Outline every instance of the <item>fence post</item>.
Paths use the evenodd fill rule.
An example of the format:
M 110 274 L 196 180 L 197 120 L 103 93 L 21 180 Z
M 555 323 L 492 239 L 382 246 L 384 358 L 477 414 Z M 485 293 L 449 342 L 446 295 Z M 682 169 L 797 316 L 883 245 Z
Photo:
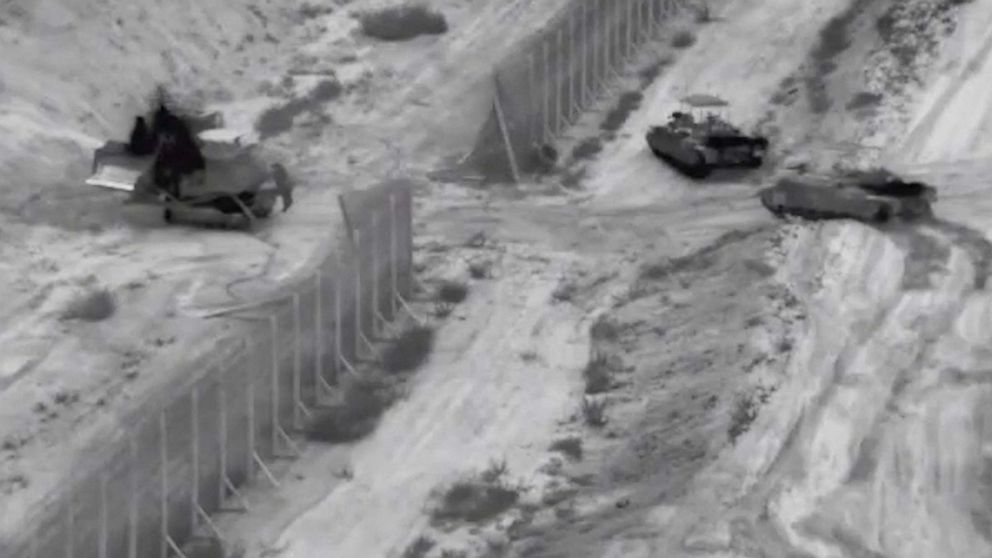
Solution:
M 498 75 L 494 73 L 495 92 L 494 99 L 494 106 L 501 135 L 509 163 L 512 177 L 515 183 L 520 183 L 520 173 L 514 148 L 506 122 L 505 114 L 503 110 L 501 98 L 501 89 Z
M 271 427 L 271 437 L 272 457 L 276 456 L 278 452 L 278 435 L 277 431 L 280 424 L 280 419 L 279 415 L 280 409 L 280 391 L 279 387 L 280 349 L 278 339 L 279 335 L 278 320 L 277 315 L 274 313 L 269 319 L 270 332 L 272 340 L 272 348 L 269 373 L 271 397 L 270 416 L 272 424 Z
M 591 67 L 592 73 L 590 82 L 590 87 L 592 87 L 592 98 L 599 98 L 600 82 L 599 66 L 602 56 L 600 51 L 602 30 L 600 12 L 599 0 L 593 0 L 593 6 L 591 18 L 592 22 L 592 62 Z
M 613 41 L 611 29 L 610 12 L 609 8 L 601 8 L 601 12 L 602 28 L 603 32 L 601 37 L 604 50 L 602 57 L 602 64 L 600 77 L 601 81 L 601 89 L 605 91 L 608 78 L 609 71 L 612 66 L 612 41 Z
M 255 398 L 255 386 L 254 367 L 250 365 L 251 371 L 246 376 L 248 382 L 246 388 L 246 403 L 247 407 L 246 412 L 247 423 L 246 430 L 247 439 L 246 466 L 246 477 L 250 483 L 255 477 L 256 433 Z
M 323 266 L 317 268 L 315 276 L 314 330 L 315 334 L 315 356 L 314 373 L 315 405 L 321 405 L 324 399 L 322 394 L 330 395 L 333 389 L 327 382 L 324 372 L 324 358 L 326 351 L 324 336 L 325 332 L 323 300 Z
M 108 480 L 106 471 L 101 471 L 99 478 L 100 488 L 99 519 L 99 530 L 98 535 L 99 539 L 98 558 L 108 558 L 108 513 L 107 490 Z
M 626 35 L 625 61 L 629 62 L 635 50 L 634 45 L 634 39 L 635 35 L 633 31 L 634 19 L 633 12 L 634 4 L 634 0 L 624 0 L 626 17 L 626 23 L 625 27 Z
M 622 63 L 623 55 L 622 49 L 624 38 L 621 31 L 623 0 L 616 0 L 612 3 L 613 13 L 614 39 L 613 52 L 613 60 L 611 64 L 611 78 L 615 78 L 618 66 Z
M 528 78 L 528 95 L 529 113 L 536 116 L 539 112 L 539 105 L 535 74 L 534 52 L 529 52 L 527 56 Z M 528 136 L 528 144 L 531 145 L 537 144 L 541 135 L 540 130 L 540 119 L 533 117 L 527 120 L 529 125 Z M 500 94 L 497 90 L 496 95 Z
M 372 317 L 371 332 L 374 339 L 379 337 L 381 324 L 379 318 L 380 312 L 379 256 L 378 258 L 379 242 L 379 233 L 378 229 L 380 220 L 378 208 L 373 208 L 371 217 L 372 223 L 372 237 L 371 242 L 372 264 L 371 268 L 372 282 L 372 299 L 371 303 L 372 309 Z
M 564 84 L 563 67 L 564 50 L 563 47 L 563 33 L 561 27 L 556 30 L 555 37 L 557 52 L 555 74 L 555 90 L 556 96 L 554 126 L 554 134 L 556 138 L 561 136 L 562 130 L 563 106 L 563 95 L 562 88 Z
M 74 513 L 75 488 L 73 485 L 68 492 L 68 495 L 64 503 L 65 523 L 65 554 L 66 558 L 73 558 L 74 554 L 75 536 Z
M 390 192 L 389 198 L 390 204 L 390 295 L 391 311 L 395 320 L 398 310 L 397 306 L 398 286 L 398 260 L 396 203 L 395 192 Z
M 228 475 L 227 458 L 227 446 L 228 440 L 226 378 L 229 369 L 223 369 L 218 379 L 218 404 L 219 408 L 218 417 L 219 422 L 218 427 L 219 459 L 220 481 L 218 485 L 218 506 L 224 509 L 228 491 L 232 496 L 236 496 L 240 499 L 243 511 L 249 509 L 247 502 L 230 480 Z M 250 475 L 251 469 L 251 454 L 253 450 L 249 446 L 248 451 L 248 468 L 245 475 Z M 251 422 L 247 428 L 253 428 Z
M 579 2 L 579 9 L 582 13 L 579 32 L 579 50 L 582 54 L 582 58 L 579 64 L 579 79 L 582 85 L 579 89 L 579 103 L 584 110 L 588 105 L 588 99 L 589 76 L 587 67 L 589 60 L 589 15 L 588 4 L 585 2 Z
M 575 80 L 574 66 L 575 56 L 574 44 L 576 35 L 574 22 L 575 8 L 569 10 L 567 17 L 564 23 L 565 27 L 564 37 L 563 57 L 567 59 L 567 63 L 560 64 L 563 69 L 566 73 L 566 81 L 568 102 L 564 112 L 567 125 L 571 125 L 574 120 L 575 112 L 574 107 L 576 100 L 574 84 Z
M 354 282 L 355 308 L 355 332 L 354 345 L 355 357 L 357 360 L 361 352 L 361 340 L 363 335 L 362 324 L 363 297 L 361 288 L 362 264 L 361 252 L 362 240 L 362 236 L 360 228 L 354 231 L 354 243 L 352 249 L 354 257 L 355 283 Z
M 160 471 L 160 496 L 159 500 L 160 506 L 160 558 L 168 558 L 168 552 L 169 548 L 168 543 L 169 536 L 168 531 L 168 497 L 169 493 L 168 476 L 167 472 L 168 468 L 166 410 L 161 410 L 158 417 L 159 427 Z
M 302 399 L 302 315 L 300 297 L 300 292 L 295 292 L 292 297 L 293 305 L 293 315 L 294 321 L 293 325 L 294 337 L 293 349 L 294 353 L 293 376 L 293 400 L 294 408 L 293 417 L 295 430 L 302 430 L 302 424 L 303 416 L 309 416 L 309 411 L 306 407 Z M 316 391 L 318 386 L 314 386 Z
M 227 429 L 227 415 L 226 411 L 227 403 L 226 388 L 226 383 L 225 379 L 227 370 L 223 370 L 218 380 L 218 446 L 219 469 L 221 482 L 218 483 L 218 501 L 220 509 L 224 507 L 226 498 L 227 470 L 227 454 L 226 456 L 228 434 Z
M 198 511 L 200 507 L 199 501 L 200 475 L 199 445 L 200 435 L 199 412 L 199 390 L 198 386 L 194 384 L 191 391 L 191 461 L 192 487 L 190 501 L 190 525 L 191 533 L 195 534 L 198 524 Z
M 337 251 L 337 257 L 336 276 L 334 282 L 334 335 L 335 355 L 333 371 L 334 375 L 334 384 L 337 385 L 339 380 L 339 372 L 341 363 L 344 358 L 343 352 L 342 327 L 342 315 L 341 308 L 342 304 L 341 295 L 341 286 L 344 280 L 343 252 Z
M 138 558 L 137 552 L 138 532 L 138 493 L 137 470 L 137 454 L 134 436 L 130 435 L 128 438 L 129 472 L 128 513 L 129 517 L 128 521 L 129 525 L 128 530 L 128 554 L 129 558 Z
M 548 42 L 548 38 L 542 38 L 543 76 L 543 112 L 542 116 L 543 134 L 542 144 L 548 144 L 552 136 L 550 126 L 550 119 L 551 113 L 550 106 L 551 102 L 550 98 L 551 94 L 550 80 Z

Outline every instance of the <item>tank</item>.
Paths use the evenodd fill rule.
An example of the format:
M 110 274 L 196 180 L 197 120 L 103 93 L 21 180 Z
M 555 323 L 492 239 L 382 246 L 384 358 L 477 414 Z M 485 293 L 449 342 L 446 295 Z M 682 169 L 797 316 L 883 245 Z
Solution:
M 735 167 L 748 168 L 761 167 L 769 145 L 767 138 L 746 135 L 738 128 L 714 114 L 709 114 L 703 119 L 697 120 L 690 113 L 673 112 L 666 124 L 652 126 L 646 134 L 647 144 L 654 154 L 683 174 L 696 179 L 706 178 L 714 169 Z
M 813 219 L 849 218 L 871 223 L 884 223 L 893 219 L 910 220 L 932 216 L 932 205 L 936 200 L 936 189 L 922 183 L 904 181 L 893 175 L 855 173 L 844 176 L 839 181 L 812 177 L 783 177 L 774 186 L 762 190 L 759 195 L 762 204 L 777 216 L 793 215 Z

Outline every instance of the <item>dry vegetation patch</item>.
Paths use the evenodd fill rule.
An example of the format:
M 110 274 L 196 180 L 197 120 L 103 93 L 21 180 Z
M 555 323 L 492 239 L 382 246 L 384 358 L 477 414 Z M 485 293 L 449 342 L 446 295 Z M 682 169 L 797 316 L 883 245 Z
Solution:
M 335 79 L 324 79 L 304 97 L 294 98 L 279 105 L 271 107 L 264 111 L 256 122 L 255 127 L 261 139 L 272 137 L 291 130 L 295 118 L 304 113 L 320 114 L 323 105 L 339 97 L 343 90 L 341 84 Z
M 116 304 L 112 294 L 107 289 L 101 288 L 83 293 L 70 302 L 61 317 L 65 320 L 78 320 L 90 322 L 99 322 L 109 318 L 115 313 Z
M 371 377 L 354 378 L 348 377 L 343 382 L 343 393 L 342 402 L 316 414 L 307 429 L 308 439 L 326 443 L 344 443 L 356 441 L 366 436 L 375 430 L 383 414 L 397 397 L 395 387 L 382 379 Z
M 447 32 L 448 24 L 444 15 L 421 4 L 406 4 L 362 13 L 358 16 L 363 34 L 372 38 L 385 41 L 406 41 L 422 35 L 438 35 Z
M 508 469 L 505 461 L 493 461 L 486 470 L 458 480 L 442 490 L 431 514 L 432 521 L 439 524 L 458 522 L 481 523 L 491 520 L 513 508 L 517 503 L 523 490 L 521 486 L 511 485 L 506 479 Z
M 382 355 L 382 366 L 386 372 L 395 373 L 412 371 L 423 365 L 427 360 L 433 348 L 435 337 L 435 330 L 429 326 L 415 325 L 405 330 L 387 346 Z

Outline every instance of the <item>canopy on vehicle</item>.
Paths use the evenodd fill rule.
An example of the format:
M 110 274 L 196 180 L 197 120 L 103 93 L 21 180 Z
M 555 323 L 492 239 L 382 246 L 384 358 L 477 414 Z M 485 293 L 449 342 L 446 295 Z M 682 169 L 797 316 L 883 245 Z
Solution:
M 714 95 L 708 94 L 692 94 L 681 99 L 682 102 L 695 108 L 714 107 L 720 107 L 727 106 L 730 104 L 723 99 Z

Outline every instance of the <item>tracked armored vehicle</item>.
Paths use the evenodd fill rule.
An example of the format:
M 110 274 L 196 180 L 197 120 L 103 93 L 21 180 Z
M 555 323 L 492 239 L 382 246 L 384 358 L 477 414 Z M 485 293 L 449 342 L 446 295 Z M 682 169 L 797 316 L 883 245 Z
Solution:
M 755 168 L 761 166 L 770 142 L 764 137 L 748 135 L 716 114 L 710 113 L 698 119 L 688 112 L 677 111 L 672 113 L 668 121 L 663 125 L 652 126 L 646 134 L 646 141 L 652 152 L 684 175 L 698 179 L 706 178 L 714 169 L 734 167 Z M 716 97 L 708 95 L 693 95 L 682 99 L 683 103 L 695 108 L 725 106 L 726 102 Z
M 94 153 L 92 174 L 85 184 L 130 193 L 129 203 L 162 206 L 164 221 L 171 223 L 213 213 L 210 223 L 228 226 L 253 226 L 257 220 L 269 217 L 277 198 L 282 198 L 284 211 L 292 202 L 292 188 L 284 167 L 277 163 L 266 163 L 256 152 L 254 143 L 233 130 L 223 128 L 223 120 L 220 114 L 175 116 L 163 104 L 152 118 L 154 125 L 148 128 L 143 117 L 137 117 L 129 142 L 108 141 Z
M 825 219 L 848 218 L 875 223 L 884 223 L 893 219 L 910 220 L 932 216 L 932 205 L 936 200 L 936 188 L 917 182 L 907 182 L 886 171 L 852 172 L 841 176 L 840 180 L 803 176 L 783 177 L 773 186 L 762 191 L 759 195 L 762 205 L 778 216 L 793 215 L 811 219 Z

